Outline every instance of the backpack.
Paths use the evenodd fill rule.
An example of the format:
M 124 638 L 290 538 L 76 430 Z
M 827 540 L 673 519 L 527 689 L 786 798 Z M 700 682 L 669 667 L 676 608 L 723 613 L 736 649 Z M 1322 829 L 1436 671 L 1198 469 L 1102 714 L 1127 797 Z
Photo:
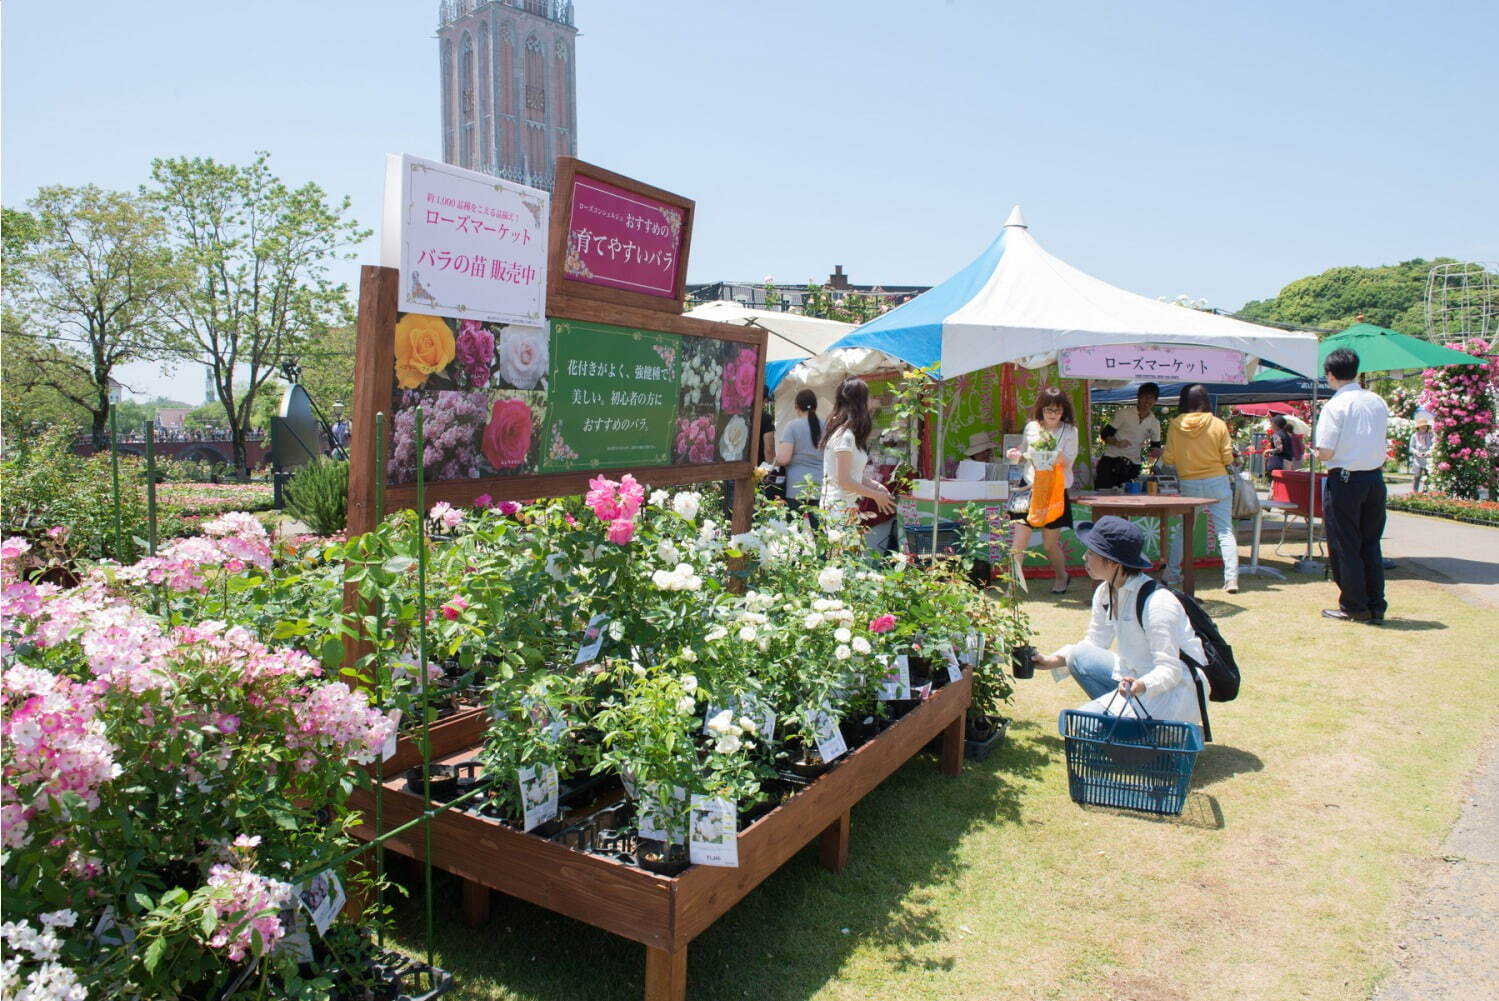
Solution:
M 1304 442 L 1301 436 L 1296 434 L 1289 434 L 1290 442 L 1290 452 L 1289 459 L 1293 462 L 1298 462 L 1305 456 L 1305 447 Z
M 1240 672 L 1233 656 L 1232 649 L 1223 638 L 1212 618 L 1195 598 L 1150 578 L 1139 590 L 1136 605 L 1136 617 L 1143 629 L 1143 616 L 1148 598 L 1159 589 L 1174 596 L 1185 611 L 1191 628 L 1202 644 L 1206 663 L 1199 663 L 1182 651 L 1179 655 L 1185 664 L 1202 672 L 1208 681 L 1209 691 L 1204 693 L 1196 671 L 1192 672 L 1202 718 L 1205 740 L 1212 741 L 1206 701 L 1228 702 L 1236 699 L 1240 686 Z

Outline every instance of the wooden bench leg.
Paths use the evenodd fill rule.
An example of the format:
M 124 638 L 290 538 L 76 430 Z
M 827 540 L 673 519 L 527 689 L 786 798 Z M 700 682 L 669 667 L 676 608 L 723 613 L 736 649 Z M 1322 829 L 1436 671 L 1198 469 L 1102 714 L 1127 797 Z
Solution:
M 672 951 L 646 946 L 645 1001 L 686 1001 L 686 970 L 687 946 Z
M 941 771 L 944 776 L 955 777 L 960 774 L 965 753 L 965 733 L 966 713 L 957 716 L 953 722 L 944 730 L 941 757 Z
M 846 868 L 849 852 L 849 838 L 851 819 L 851 811 L 845 811 L 835 822 L 827 827 L 820 837 L 820 862 L 823 867 L 832 873 L 840 873 Z
M 465 924 L 471 927 L 481 925 L 487 922 L 490 916 L 490 891 L 488 887 L 465 878 L 462 882 L 462 905 Z

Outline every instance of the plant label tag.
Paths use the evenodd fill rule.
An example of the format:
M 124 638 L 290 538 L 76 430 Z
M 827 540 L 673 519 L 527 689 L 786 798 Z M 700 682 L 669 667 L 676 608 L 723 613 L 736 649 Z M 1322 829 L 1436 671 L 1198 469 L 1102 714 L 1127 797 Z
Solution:
M 924 700 L 930 698 L 932 691 L 932 683 L 928 682 L 917 688 L 912 689 L 912 697 Z
M 735 802 L 727 799 L 694 795 L 691 799 L 689 856 L 692 863 L 720 867 L 737 867 L 737 808 Z
M 398 709 L 391 712 L 392 731 L 382 747 L 382 762 L 390 760 L 396 753 L 397 749 L 399 724 L 402 716 L 402 711 Z
M 600 614 L 596 614 L 590 620 L 585 629 L 583 641 L 575 659 L 575 665 L 580 665 L 592 662 L 598 655 L 601 649 L 605 634 L 605 627 L 608 621 L 607 616 Z
M 910 686 L 909 663 L 907 655 L 902 654 L 895 657 L 895 665 L 884 678 L 877 698 L 882 701 L 888 701 L 906 699 L 910 698 Z
M 325 871 L 314 876 L 299 887 L 298 895 L 302 904 L 307 910 L 320 935 L 324 935 L 346 902 L 346 895 L 338 876 L 331 871 Z
M 520 700 L 520 704 L 534 725 L 540 732 L 542 739 L 554 745 L 560 742 L 567 729 L 567 721 L 550 707 L 526 695 Z
M 942 650 L 946 663 L 948 678 L 950 683 L 955 683 L 961 680 L 961 668 L 959 660 L 957 656 L 951 647 L 943 647 Z
M 755 736 L 768 744 L 773 739 L 776 726 L 776 713 L 773 706 L 752 692 L 746 692 L 739 699 L 739 712 L 753 720 L 758 721 L 759 731 Z
M 524 830 L 529 831 L 557 817 L 559 813 L 559 789 L 557 769 L 550 765 L 536 765 L 519 770 L 519 781 L 524 814 L 523 820 Z
M 813 721 L 819 754 L 825 763 L 830 763 L 847 752 L 846 742 L 837 725 L 837 721 L 825 708 L 819 710 Z
M 653 785 L 640 800 L 637 813 L 637 830 L 640 838 L 672 843 L 681 843 L 681 831 L 667 831 L 665 819 L 661 817 L 659 806 L 654 794 Z M 685 788 L 673 787 L 671 799 L 679 801 L 685 800 L 686 796 Z
M 970 633 L 966 635 L 964 650 L 959 656 L 959 660 L 964 666 L 975 667 L 982 659 L 985 644 L 983 635 L 979 633 Z
M 315 957 L 309 934 L 306 913 L 292 901 L 278 913 L 278 919 L 285 932 L 274 948 L 277 955 L 287 955 L 298 963 L 311 963 Z

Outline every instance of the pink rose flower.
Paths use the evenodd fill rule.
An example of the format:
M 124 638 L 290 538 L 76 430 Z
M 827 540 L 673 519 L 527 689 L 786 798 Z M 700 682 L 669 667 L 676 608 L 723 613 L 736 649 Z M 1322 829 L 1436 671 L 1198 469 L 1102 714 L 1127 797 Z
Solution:
M 510 517 L 516 515 L 521 509 L 521 505 L 513 501 L 501 501 L 497 508 L 502 516 Z
M 871 620 L 869 624 L 870 631 L 877 634 L 888 632 L 895 627 L 897 620 L 893 614 L 885 613 Z
M 460 330 L 455 346 L 455 358 L 463 369 L 471 387 L 482 388 L 488 384 L 495 348 L 495 337 L 481 322 L 463 319 L 460 323 Z
M 758 371 L 758 354 L 753 348 L 740 348 L 724 366 L 721 396 L 721 409 L 725 412 L 732 413 L 748 409 L 756 399 L 756 382 Z
M 518 399 L 500 399 L 493 403 L 490 422 L 483 432 L 482 449 L 484 456 L 497 471 L 523 464 L 531 447 L 533 417 L 529 405 Z
M 493 500 L 490 494 L 486 493 L 474 498 L 472 503 L 475 508 L 483 509 L 492 506 Z
M 450 621 L 458 619 L 463 611 L 469 607 L 468 603 L 460 596 L 455 596 L 441 607 L 441 612 L 444 617 Z
M 628 544 L 634 536 L 635 524 L 633 520 L 626 518 L 619 518 L 610 522 L 606 536 L 609 542 L 620 545 Z

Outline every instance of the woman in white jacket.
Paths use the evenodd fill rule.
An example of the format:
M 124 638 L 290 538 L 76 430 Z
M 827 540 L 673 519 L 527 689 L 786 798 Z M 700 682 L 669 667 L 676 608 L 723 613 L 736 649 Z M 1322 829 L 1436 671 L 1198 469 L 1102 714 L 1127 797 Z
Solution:
M 1143 555 L 1144 533 L 1136 524 L 1116 516 L 1105 516 L 1094 523 L 1080 522 L 1074 531 L 1087 549 L 1085 564 L 1089 576 L 1100 582 L 1093 597 L 1091 618 L 1084 638 L 1049 655 L 1036 655 L 1033 662 L 1044 668 L 1066 668 L 1090 698 L 1102 704 L 1113 691 L 1135 696 L 1152 717 L 1203 725 L 1194 678 L 1182 660 L 1182 653 L 1202 664 L 1206 655 L 1179 601 L 1169 592 L 1160 588 L 1148 597 L 1142 620 L 1136 613 L 1139 590 L 1150 579 L 1142 572 L 1152 565 Z M 1207 680 L 1199 673 L 1198 680 L 1207 692 Z

